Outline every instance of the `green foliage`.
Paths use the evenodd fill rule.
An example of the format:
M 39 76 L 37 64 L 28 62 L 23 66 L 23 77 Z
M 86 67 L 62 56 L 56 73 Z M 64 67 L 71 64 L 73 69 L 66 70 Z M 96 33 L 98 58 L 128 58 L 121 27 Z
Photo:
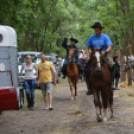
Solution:
M 7 0 L 1 0 L 0 7 L 0 25 L 8 25 L 13 27 L 16 29 L 18 38 L 18 45 L 19 51 L 25 50 L 42 51 L 47 54 L 54 53 L 58 53 L 62 58 L 65 54 L 65 50 L 62 48 L 61 44 L 64 38 L 64 36 L 69 35 L 69 37 L 73 37 L 77 38 L 80 42 L 76 45 L 79 47 L 85 48 L 85 44 L 88 38 L 95 32 L 91 29 L 91 25 L 92 25 L 97 21 L 101 22 L 105 29 L 102 31 L 110 37 L 114 45 L 114 51 L 118 51 L 120 47 L 124 47 L 132 43 L 134 23 L 134 1 L 126 0 L 83 0 L 85 1 L 79 0 L 11 0 L 13 1 Z M 26 45 L 25 43 L 26 40 Z

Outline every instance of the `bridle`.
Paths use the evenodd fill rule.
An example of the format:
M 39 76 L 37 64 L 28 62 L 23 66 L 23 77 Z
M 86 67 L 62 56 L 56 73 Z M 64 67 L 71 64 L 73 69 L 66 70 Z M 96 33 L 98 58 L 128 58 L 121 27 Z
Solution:
M 103 64 L 102 62 L 96 62 L 92 64 L 94 66 L 98 63 L 100 63 L 101 67 Z
M 74 54 L 72 58 L 67 58 L 68 60 L 68 64 L 74 64 L 75 62 Z M 71 51 L 75 53 L 76 50 L 73 50 L 69 49 L 69 53 Z M 68 56 L 69 56 L 69 55 L 68 54 Z

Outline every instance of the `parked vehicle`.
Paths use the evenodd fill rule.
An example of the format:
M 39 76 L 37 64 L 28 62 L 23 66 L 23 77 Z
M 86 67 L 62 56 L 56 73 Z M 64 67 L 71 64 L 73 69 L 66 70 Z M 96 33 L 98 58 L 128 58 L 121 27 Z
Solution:
M 18 86 L 18 72 L 16 71 L 18 68 L 18 63 L 17 59 L 18 55 L 17 40 L 16 32 L 15 31 L 12 27 L 6 26 L 0 26 L 0 111 L 7 110 L 15 109 L 19 109 L 23 107 L 24 101 L 24 97 L 23 88 Z
M 20 72 L 21 66 L 24 62 L 25 63 L 26 56 L 29 55 L 32 57 L 32 62 L 36 64 L 38 64 L 40 61 L 39 54 L 40 56 L 41 52 L 27 51 L 23 51 L 25 52 L 18 52 L 18 67 L 19 81 L 19 85 L 23 87 L 24 89 L 24 80 L 21 79 Z M 52 62 L 55 74 L 56 74 L 56 79 L 58 83 L 58 76 L 57 71 L 52 60 L 52 57 L 47 55 L 45 56 L 46 58 L 46 60 Z M 23 70 L 23 75 L 25 75 L 25 73 Z M 36 72 L 34 72 L 35 76 L 36 78 Z M 53 79 L 52 80 L 53 82 Z M 37 88 L 37 85 L 36 86 Z
M 62 71 L 62 59 L 60 57 L 57 61 L 57 64 L 58 76 L 61 77 Z

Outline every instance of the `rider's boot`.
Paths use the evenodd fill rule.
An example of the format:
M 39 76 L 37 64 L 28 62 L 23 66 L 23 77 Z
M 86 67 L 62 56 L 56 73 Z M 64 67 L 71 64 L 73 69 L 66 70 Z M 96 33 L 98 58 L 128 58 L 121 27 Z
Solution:
M 91 88 L 90 75 L 90 70 L 91 64 L 91 60 L 89 60 L 87 65 L 86 66 L 84 70 L 85 81 L 86 81 L 88 92 L 87 90 L 87 95 L 92 95 L 93 93 L 92 89 Z
M 110 68 L 111 81 L 110 85 L 109 90 L 116 90 L 116 88 L 114 86 L 114 64 L 112 68 Z
M 78 66 L 79 73 L 79 77 L 82 78 L 83 74 L 83 69 L 80 64 L 81 63 L 76 62 L 77 68 Z
M 61 78 L 65 79 L 66 77 L 66 66 L 68 65 L 64 64 L 63 65 L 62 71 L 63 77 Z
M 86 81 L 88 90 L 87 93 L 87 95 L 92 95 L 93 93 L 93 91 L 91 89 L 91 82 L 89 80 L 89 79 Z

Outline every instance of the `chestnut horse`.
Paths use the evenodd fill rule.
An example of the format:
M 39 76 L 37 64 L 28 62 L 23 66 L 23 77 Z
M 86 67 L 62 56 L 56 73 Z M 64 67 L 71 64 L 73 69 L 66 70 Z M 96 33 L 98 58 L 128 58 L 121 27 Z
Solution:
M 70 48 L 72 49 L 68 48 L 69 49 L 68 56 L 67 72 L 68 79 L 70 87 L 71 95 L 71 100 L 77 99 L 77 82 L 79 77 L 79 73 L 78 68 L 74 60 L 74 56 L 76 49 L 77 48 Z M 75 96 L 74 98 L 73 90 L 73 86 L 75 90 Z
M 94 102 L 96 110 L 96 118 L 98 122 L 104 121 L 102 122 L 107 122 L 107 109 L 109 103 L 110 114 L 111 112 L 111 118 L 113 118 L 113 91 L 110 91 L 109 88 L 111 79 L 109 70 L 107 65 L 103 62 L 102 57 L 102 53 L 103 47 L 102 47 L 99 49 L 95 49 L 92 47 L 91 46 L 92 52 L 90 56 L 91 56 L 91 61 L 92 63 L 90 76 L 91 78 L 91 86 L 93 91 L 94 97 Z M 103 121 L 102 119 L 101 110 L 103 106 Z M 101 100 L 100 99 L 101 96 Z M 102 100 L 102 102 L 100 101 Z

